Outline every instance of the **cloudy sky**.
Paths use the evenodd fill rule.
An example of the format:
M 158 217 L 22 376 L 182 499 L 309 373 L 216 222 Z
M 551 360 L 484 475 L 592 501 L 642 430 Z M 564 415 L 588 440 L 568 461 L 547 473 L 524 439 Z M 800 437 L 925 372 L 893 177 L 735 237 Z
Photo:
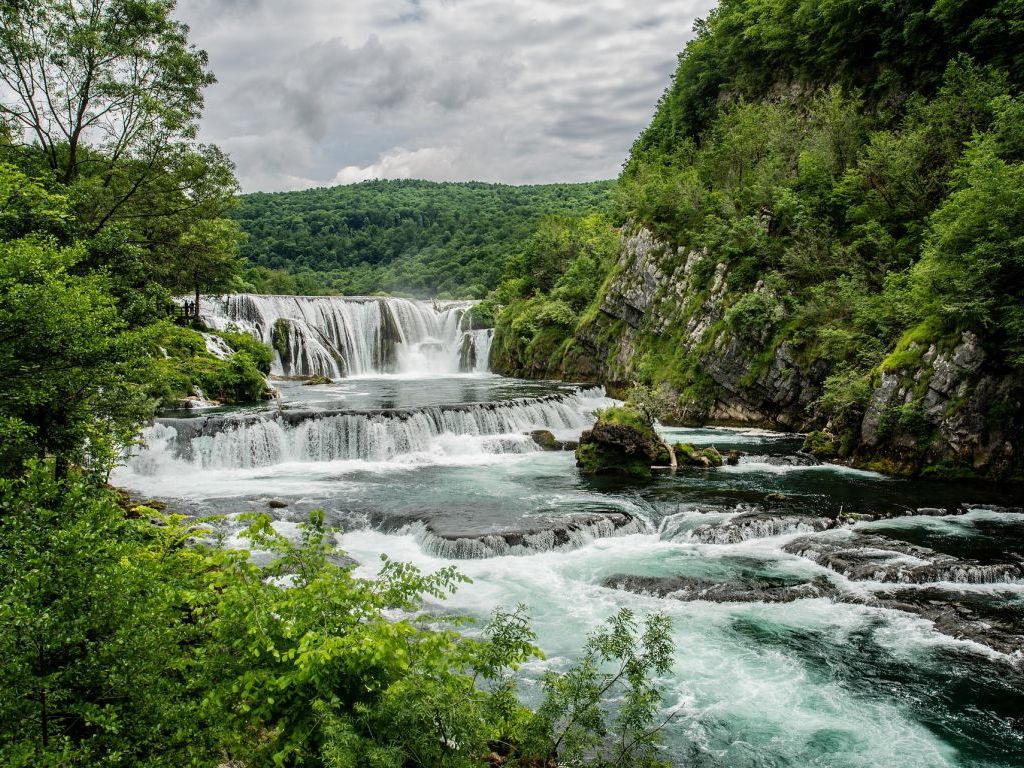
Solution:
M 530 183 L 614 178 L 635 136 L 647 123 L 695 21 L 715 3 L 704 0 L 179 0 L 178 16 L 192 27 L 193 41 L 208 52 L 218 83 L 208 90 L 201 138 L 222 146 L 234 159 L 244 191 L 297 189 L 379 178 L 415 178 Z

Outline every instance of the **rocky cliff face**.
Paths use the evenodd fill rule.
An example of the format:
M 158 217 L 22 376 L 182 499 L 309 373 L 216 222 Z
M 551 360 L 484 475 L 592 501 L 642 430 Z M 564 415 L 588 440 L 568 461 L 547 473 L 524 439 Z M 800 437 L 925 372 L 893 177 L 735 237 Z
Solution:
M 780 339 L 769 330 L 744 329 L 730 319 L 729 310 L 740 296 L 729 290 L 728 267 L 706 251 L 676 249 L 658 241 L 647 229 L 624 232 L 618 260 L 593 312 L 585 318 L 557 362 L 503 361 L 504 373 L 598 381 L 615 390 L 639 379 L 661 385 L 664 423 L 746 425 L 801 431 L 822 430 L 831 456 L 898 474 L 917 474 L 927 470 L 946 474 L 1021 475 L 1023 381 L 1020 372 L 994 372 L 979 339 L 968 332 L 953 343 L 933 343 L 916 355 L 901 355 L 911 361 L 902 368 L 877 372 L 863 419 L 854 424 L 834 425 L 815 404 L 830 372 L 826 363 L 809 356 L 796 340 Z M 759 282 L 753 290 L 767 307 L 772 307 L 771 291 Z
M 854 455 L 855 460 L 885 470 L 907 473 L 922 470 L 943 474 L 979 473 L 993 477 L 1019 473 L 1021 464 L 1021 405 L 1024 386 L 1020 372 L 995 372 L 987 365 L 989 357 L 975 333 L 965 332 L 944 345 L 914 343 L 908 348 L 909 353 L 920 352 L 920 360 L 882 373 L 860 425 L 859 442 Z
M 619 387 L 641 377 L 665 382 L 673 390 L 675 404 L 664 418 L 675 423 L 749 424 L 796 430 L 812 428 L 814 421 L 807 408 L 818 396 L 827 371 L 820 365 L 801 366 L 789 345 L 782 343 L 766 357 L 761 340 L 733 334 L 724 322 L 727 293 L 727 266 L 705 251 L 688 251 L 667 247 L 644 228 L 624 235 L 617 265 L 600 301 L 598 315 L 580 327 L 560 369 L 549 373 L 562 376 L 597 380 Z

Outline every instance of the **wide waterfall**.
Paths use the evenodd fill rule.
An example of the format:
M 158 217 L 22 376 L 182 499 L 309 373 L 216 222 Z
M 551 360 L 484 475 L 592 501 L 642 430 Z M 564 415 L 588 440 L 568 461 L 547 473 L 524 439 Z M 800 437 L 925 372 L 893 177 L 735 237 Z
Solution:
M 331 378 L 384 374 L 426 376 L 487 371 L 492 330 L 468 330 L 464 318 L 473 301 L 422 301 L 385 297 L 322 297 L 235 294 L 207 298 L 201 306 L 203 322 L 219 330 L 233 325 L 256 336 L 274 348 L 273 373 L 280 376 L 325 376 Z
M 522 453 L 540 450 L 526 433 L 538 429 L 577 434 L 593 422 L 593 408 L 609 403 L 600 387 L 564 395 L 524 398 L 502 402 L 468 403 L 402 409 L 291 411 L 185 418 L 161 418 L 143 434 L 147 447 L 129 460 L 130 467 L 141 474 L 152 474 L 185 468 L 245 469 L 289 462 L 323 462 L 341 460 L 389 461 L 403 455 L 458 452 L 470 454 Z

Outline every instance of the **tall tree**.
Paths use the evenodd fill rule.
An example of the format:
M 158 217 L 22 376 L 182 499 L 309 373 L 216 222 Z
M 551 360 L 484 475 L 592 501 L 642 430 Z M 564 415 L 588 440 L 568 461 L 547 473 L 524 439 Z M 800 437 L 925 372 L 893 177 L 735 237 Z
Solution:
M 198 317 L 202 291 L 225 291 L 231 288 L 233 279 L 240 273 L 241 260 L 238 254 L 238 245 L 244 236 L 236 222 L 226 219 L 208 219 L 197 221 L 183 233 L 177 246 L 176 270 L 172 285 L 181 290 L 194 291 L 196 316 Z
M 207 55 L 187 42 L 187 26 L 171 18 L 174 0 L 0 0 L 0 114 L 9 127 L 12 143 L 39 149 L 57 181 L 70 185 L 84 175 L 95 179 L 88 197 L 102 204 L 93 206 L 85 226 L 94 233 L 116 218 L 136 195 L 143 193 L 175 163 L 175 157 L 195 144 L 197 121 L 203 104 L 202 89 L 215 80 L 207 70 Z

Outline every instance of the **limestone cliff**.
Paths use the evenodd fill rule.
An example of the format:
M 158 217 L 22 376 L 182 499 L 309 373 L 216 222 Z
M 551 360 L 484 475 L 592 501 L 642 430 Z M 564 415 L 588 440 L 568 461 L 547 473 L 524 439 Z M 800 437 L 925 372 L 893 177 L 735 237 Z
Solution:
M 816 447 L 823 456 L 900 474 L 934 473 L 1003 476 L 1021 475 L 1021 404 L 1024 399 L 1024 378 L 1019 371 L 999 371 L 988 365 L 989 357 L 976 335 L 912 343 L 871 374 L 868 402 L 843 424 L 831 419 L 818 404 L 830 367 L 813 355 L 790 328 L 771 289 L 758 281 L 752 290 L 730 291 L 728 265 L 707 251 L 672 248 L 643 228 L 623 232 L 618 259 L 592 308 L 557 354 L 543 360 L 514 360 L 495 355 L 494 366 L 508 374 L 601 382 L 620 392 L 633 381 L 649 382 L 662 389 L 662 422 L 680 424 L 750 425 L 797 431 L 821 430 Z M 742 302 L 759 302 L 772 324 L 760 327 L 744 326 L 734 308 Z

